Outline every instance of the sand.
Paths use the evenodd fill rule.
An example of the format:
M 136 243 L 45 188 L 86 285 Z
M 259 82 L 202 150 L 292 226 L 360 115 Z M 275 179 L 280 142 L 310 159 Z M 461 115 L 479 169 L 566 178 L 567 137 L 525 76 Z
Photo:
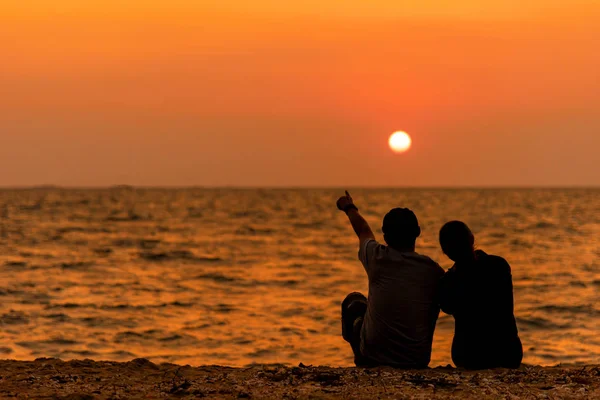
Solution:
M 124 363 L 87 360 L 66 362 L 56 359 L 38 359 L 32 362 L 18 361 L 0 361 L 0 397 L 86 399 L 159 398 L 212 398 L 235 399 L 239 398 L 260 399 L 331 399 L 336 398 L 359 399 L 419 399 L 436 398 L 517 399 L 579 399 L 600 398 L 600 366 L 568 366 L 546 367 L 524 366 L 517 370 L 464 371 L 448 367 L 423 370 L 397 370 L 389 368 L 360 369 L 304 366 L 290 367 L 279 365 L 259 365 L 242 368 L 215 366 L 190 367 L 171 364 L 157 365 L 145 359 L 138 359 Z

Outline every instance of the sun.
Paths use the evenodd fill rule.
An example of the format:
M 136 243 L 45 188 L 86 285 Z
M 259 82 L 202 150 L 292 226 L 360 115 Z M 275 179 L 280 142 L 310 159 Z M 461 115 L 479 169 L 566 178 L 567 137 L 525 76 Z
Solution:
M 406 133 L 402 131 L 399 131 L 392 134 L 389 139 L 389 145 L 392 150 L 397 153 L 401 153 L 405 152 L 411 148 L 412 142 L 411 137 Z

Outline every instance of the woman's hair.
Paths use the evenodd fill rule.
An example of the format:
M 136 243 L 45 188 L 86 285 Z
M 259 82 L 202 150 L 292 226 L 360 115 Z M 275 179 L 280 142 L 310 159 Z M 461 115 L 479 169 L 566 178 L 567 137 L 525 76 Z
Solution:
M 466 224 L 461 221 L 450 221 L 443 226 L 440 231 L 439 238 L 440 244 L 443 251 L 451 260 L 456 261 L 463 259 L 472 257 L 474 250 L 474 235 Z

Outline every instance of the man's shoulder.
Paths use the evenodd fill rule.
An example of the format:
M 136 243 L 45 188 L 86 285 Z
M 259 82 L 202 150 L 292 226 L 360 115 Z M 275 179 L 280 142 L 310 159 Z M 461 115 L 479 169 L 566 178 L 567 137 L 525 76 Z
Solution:
M 375 240 L 369 240 L 364 245 L 365 250 L 369 249 L 375 261 L 379 262 L 399 264 L 408 264 L 431 268 L 443 274 L 444 272 L 443 268 L 435 261 L 431 258 L 425 255 L 415 252 L 402 253 L 395 250 L 384 244 L 379 243 Z
M 360 244 L 359 253 L 359 254 L 363 253 L 366 257 L 369 254 L 374 255 L 377 253 L 385 252 L 386 248 L 386 246 L 385 246 L 380 243 L 375 239 L 370 238 L 364 241 Z
M 439 264 L 430 257 L 426 255 L 420 253 L 414 252 L 413 255 L 414 253 L 415 258 L 421 261 L 422 262 L 430 264 L 439 266 Z
M 412 253 L 411 257 L 414 261 L 419 263 L 425 266 L 427 266 L 436 270 L 442 274 L 445 272 L 444 270 L 438 263 L 428 256 L 418 253 L 414 252 L 416 253 Z

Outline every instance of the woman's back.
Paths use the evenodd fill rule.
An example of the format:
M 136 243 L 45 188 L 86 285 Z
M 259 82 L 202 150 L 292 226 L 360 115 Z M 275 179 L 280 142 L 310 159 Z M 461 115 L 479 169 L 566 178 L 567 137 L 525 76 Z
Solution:
M 440 304 L 443 311 L 455 317 L 455 335 L 452 348 L 452 359 L 457 366 L 475 369 L 499 367 L 519 367 L 523 354 L 514 315 L 514 308 L 511 271 L 509 265 L 503 258 L 486 254 L 482 251 L 476 251 L 474 260 L 456 263 L 442 278 Z

